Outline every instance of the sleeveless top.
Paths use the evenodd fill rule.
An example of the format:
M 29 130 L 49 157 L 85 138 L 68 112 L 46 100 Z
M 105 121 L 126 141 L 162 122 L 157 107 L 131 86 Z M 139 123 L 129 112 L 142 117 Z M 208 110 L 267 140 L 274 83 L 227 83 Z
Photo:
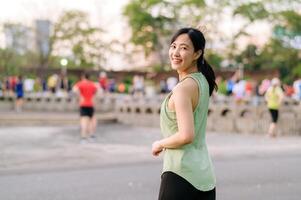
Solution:
M 166 149 L 164 153 L 163 164 L 163 172 L 169 171 L 173 172 L 182 177 L 192 184 L 197 189 L 203 191 L 208 191 L 214 189 L 216 185 L 216 181 L 211 159 L 207 149 L 205 133 L 206 129 L 207 117 L 209 101 L 209 86 L 206 79 L 202 73 L 193 73 L 184 78 L 190 77 L 197 82 L 199 90 L 199 98 L 197 106 L 193 112 L 194 120 L 194 139 L 192 143 L 184 145 L 175 149 Z M 172 92 L 165 98 L 161 106 L 160 121 L 161 132 L 165 138 L 175 134 L 178 130 L 176 115 L 174 111 L 169 110 L 167 104 Z

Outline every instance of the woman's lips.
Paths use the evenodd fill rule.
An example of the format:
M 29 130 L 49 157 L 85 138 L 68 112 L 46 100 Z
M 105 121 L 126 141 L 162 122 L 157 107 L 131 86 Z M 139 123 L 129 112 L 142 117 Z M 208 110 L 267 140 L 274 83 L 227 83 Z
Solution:
M 177 59 L 173 58 L 172 61 L 173 63 L 177 64 L 182 62 L 182 59 Z

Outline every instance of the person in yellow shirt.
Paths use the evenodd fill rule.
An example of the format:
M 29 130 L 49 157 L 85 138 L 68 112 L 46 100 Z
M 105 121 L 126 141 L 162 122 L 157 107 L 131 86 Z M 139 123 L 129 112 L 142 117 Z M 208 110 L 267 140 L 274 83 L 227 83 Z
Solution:
M 265 95 L 265 99 L 267 103 L 267 106 L 271 115 L 272 121 L 270 124 L 268 132 L 268 136 L 272 137 L 276 137 L 277 136 L 276 131 L 276 126 L 278 119 L 279 113 L 279 109 L 281 105 L 284 95 L 284 94 L 280 86 L 280 80 L 277 78 L 273 78 L 271 82 L 271 85 L 268 89 Z
M 58 75 L 56 74 L 54 74 L 48 78 L 47 85 L 49 90 L 54 94 L 56 91 L 57 83 L 58 79 Z

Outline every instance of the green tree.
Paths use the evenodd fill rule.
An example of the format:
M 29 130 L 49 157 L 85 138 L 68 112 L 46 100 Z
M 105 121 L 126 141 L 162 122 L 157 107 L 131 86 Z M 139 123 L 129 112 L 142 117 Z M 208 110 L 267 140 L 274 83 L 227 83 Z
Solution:
M 18 23 L 13 23 L 9 22 L 11 23 L 6 23 L 2 24 L 3 31 L 7 37 L 6 38 L 7 45 L 6 48 L 0 48 L 0 72 L 7 75 L 17 74 L 21 72 L 21 67 L 33 66 L 37 61 L 37 54 L 31 50 L 28 44 L 28 39 L 30 39 L 30 34 L 32 30 L 30 28 Z
M 167 1 L 153 0 L 132 0 L 129 4 L 125 6 L 123 14 L 128 18 L 128 22 L 130 26 L 132 31 L 132 35 L 130 40 L 134 45 L 142 47 L 146 57 L 147 56 L 154 52 L 158 52 L 160 63 L 163 67 L 166 63 L 165 54 L 166 48 L 167 38 L 171 33 L 170 29 L 173 27 L 175 22 L 174 17 L 175 17 L 172 4 Z
M 298 70 L 295 69 L 301 61 L 301 56 L 299 52 L 301 48 L 301 44 L 297 41 L 301 36 L 301 24 L 300 26 L 301 16 L 299 11 L 297 10 L 301 8 L 300 0 L 289 0 L 291 1 L 278 0 L 274 1 L 270 0 L 265 0 L 257 2 L 250 2 L 244 3 L 235 8 L 233 14 L 243 16 L 246 20 L 245 24 L 233 38 L 233 43 L 237 43 L 239 40 L 239 36 L 243 34 L 248 35 L 246 28 L 256 22 L 261 21 L 267 22 L 272 26 L 273 32 L 272 36 L 262 49 L 258 49 L 255 45 L 249 45 L 240 53 L 236 55 L 237 63 L 243 63 L 245 67 L 252 70 L 263 69 L 279 69 L 282 79 L 288 82 L 292 82 L 292 75 L 298 74 Z
M 205 56 L 208 61 L 212 67 L 217 69 L 221 68 L 221 64 L 223 60 L 223 57 L 217 53 L 215 53 L 215 52 L 211 50 L 207 50 L 205 54 Z
M 260 60 L 262 70 L 263 69 L 279 69 L 279 70 L 281 74 L 281 78 L 285 80 L 287 82 L 291 82 L 293 78 L 292 75 L 293 72 L 295 67 L 297 67 L 300 62 L 301 62 L 299 50 L 285 46 L 283 44 L 280 40 L 276 39 L 271 39 L 265 46 L 258 58 L 258 60 Z
M 167 63 L 167 55 L 169 44 L 169 40 L 171 35 L 175 30 L 184 25 L 187 26 L 192 26 L 196 27 L 202 17 L 202 11 L 206 4 L 204 0 L 181 0 L 177 1 L 159 0 L 131 0 L 124 8 L 123 14 L 127 17 L 132 32 L 130 41 L 135 45 L 142 48 L 146 57 L 153 53 L 157 53 L 162 70 Z
M 15 59 L 17 54 L 16 53 L 13 49 L 9 48 L 3 49 L 1 47 L 0 52 L 0 69 L 1 73 L 6 74 L 4 75 L 9 75 L 17 73 L 19 68 L 19 59 Z
M 109 46 L 103 40 L 103 31 L 97 27 L 93 27 L 90 23 L 88 18 L 88 14 L 84 12 L 75 10 L 70 10 L 72 11 L 67 11 L 62 14 L 54 25 L 54 29 L 51 38 L 51 53 L 53 56 L 58 53 L 61 57 L 62 52 L 69 54 L 69 59 L 72 60 L 76 67 L 88 67 L 97 66 L 98 68 L 102 67 L 101 65 L 105 60 L 105 53 L 110 50 Z M 50 61 L 54 64 L 54 58 Z
M 238 55 L 236 55 L 235 59 L 237 63 L 239 63 L 243 64 L 244 68 L 244 69 L 253 70 L 257 70 L 261 68 L 260 64 L 260 59 L 258 59 L 259 51 L 257 46 L 252 44 L 250 44 Z
M 243 1 L 229 0 L 214 0 L 210 1 L 194 0 L 179 0 L 171 1 L 165 0 L 161 1 L 157 0 L 133 0 L 124 8 L 124 15 L 128 18 L 132 33 L 131 43 L 141 47 L 147 56 L 153 52 L 160 52 L 161 67 L 166 64 L 166 56 L 168 45 L 168 39 L 171 33 L 179 27 L 187 26 L 191 26 L 195 27 L 200 24 L 203 24 L 210 29 L 206 35 L 209 50 L 207 50 L 206 57 L 213 66 L 218 67 L 223 59 L 227 59 L 231 65 L 239 65 L 243 64 L 244 68 L 252 70 L 263 69 L 279 69 L 283 78 L 288 80 L 288 77 L 293 73 L 298 74 L 298 70 L 293 69 L 300 64 L 300 41 L 300 19 L 301 0 L 265 0 L 259 1 L 247 0 Z M 273 29 L 274 34 L 264 46 L 262 49 L 253 44 L 249 44 L 242 50 L 239 49 L 242 37 L 251 37 L 247 29 L 257 22 L 267 22 Z M 241 28 L 229 38 L 224 35 L 223 31 L 216 28 L 220 22 L 225 12 L 231 12 L 233 19 L 237 17 L 243 19 Z M 227 45 L 227 48 L 223 50 L 223 57 L 216 53 L 214 49 L 210 49 L 210 45 L 219 41 Z

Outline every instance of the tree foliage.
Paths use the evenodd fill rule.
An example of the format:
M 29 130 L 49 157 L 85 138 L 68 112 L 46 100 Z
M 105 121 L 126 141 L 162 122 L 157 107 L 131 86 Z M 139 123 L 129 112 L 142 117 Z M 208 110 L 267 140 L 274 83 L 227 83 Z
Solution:
M 56 67 L 60 67 L 60 61 L 63 57 L 68 59 L 68 67 L 77 67 L 81 68 L 92 67 L 96 67 L 101 68 L 105 61 L 107 53 L 110 52 L 110 48 L 109 43 L 105 42 L 103 38 L 103 31 L 99 28 L 91 25 L 88 14 L 82 11 L 74 10 L 69 10 L 62 13 L 58 20 L 53 23 L 52 30 L 50 37 L 49 50 L 48 54 L 41 57 L 39 52 L 29 48 L 18 48 L 17 44 L 12 47 L 7 47 L 3 49 L 0 49 L 0 70 L 7 74 L 18 73 L 22 67 L 31 66 L 29 67 L 39 66 L 48 67 L 46 66 Z M 2 25 L 2 29 L 16 30 L 9 34 L 14 34 L 13 38 L 26 38 L 26 31 L 22 30 L 23 25 L 19 24 L 10 24 L 6 23 Z M 24 52 L 20 53 L 18 49 L 24 49 Z M 29 30 L 33 33 L 33 29 Z
M 272 27 L 272 36 L 262 49 L 258 49 L 254 44 L 252 50 L 250 45 L 246 47 L 246 49 L 239 53 L 236 58 L 238 63 L 243 63 L 246 68 L 251 70 L 264 69 L 277 69 L 280 71 L 281 77 L 285 82 L 290 82 L 301 73 L 298 66 L 301 64 L 301 56 L 300 52 L 301 46 L 301 27 L 300 23 L 301 19 L 301 13 L 296 11 L 296 1 L 286 1 L 278 0 L 277 8 L 274 1 L 262 1 L 255 3 L 251 3 L 239 6 L 235 11 L 235 14 L 245 17 L 248 21 L 248 26 L 256 22 L 261 21 L 269 22 Z M 249 52 L 253 52 L 250 60 Z M 299 4 L 299 8 L 301 8 L 301 4 Z
M 206 57 L 217 69 L 221 64 L 223 59 L 228 60 L 231 65 L 238 66 L 242 64 L 245 68 L 250 70 L 269 69 L 279 69 L 283 79 L 290 82 L 290 77 L 300 75 L 300 59 L 301 17 L 300 13 L 301 5 L 301 0 L 267 0 L 257 1 L 247 0 L 243 1 L 227 0 L 214 0 L 210 1 L 194 0 L 154 1 L 156 0 L 132 0 L 125 8 L 124 15 L 128 18 L 130 27 L 132 28 L 132 36 L 131 40 L 136 46 L 141 46 L 147 55 L 154 51 L 167 51 L 166 48 L 161 48 L 167 40 L 163 40 L 159 46 L 160 38 L 167 38 L 176 29 L 183 26 L 193 26 L 195 27 L 201 23 L 209 25 L 214 28 L 219 23 L 224 12 L 231 12 L 234 19 L 239 16 L 243 21 L 241 28 L 230 38 L 226 39 L 228 44 L 224 53 L 220 55 L 212 49 L 208 49 Z M 273 35 L 263 47 L 250 43 L 242 51 L 238 48 L 241 42 L 241 36 L 246 37 L 252 37 L 247 28 L 258 22 L 266 22 L 272 27 Z M 214 35 L 212 31 L 206 36 L 210 43 L 218 40 L 223 37 L 223 32 L 219 32 Z
M 63 13 L 58 20 L 54 25 L 54 29 L 53 33 L 51 37 L 51 47 L 52 53 L 55 53 L 61 55 L 67 54 L 67 57 L 74 63 L 76 67 L 87 67 L 98 66 L 105 61 L 104 52 L 105 51 L 109 50 L 108 46 L 103 40 L 103 31 L 99 28 L 93 27 L 90 23 L 87 13 L 81 11 L 75 10 L 71 10 Z
M 143 50 L 146 56 L 150 55 L 153 52 L 159 52 L 161 65 L 164 65 L 164 50 L 166 50 L 164 43 L 166 43 L 166 38 L 170 33 L 170 27 L 173 27 L 174 19 L 173 21 L 174 15 L 170 13 L 172 13 L 172 4 L 167 1 L 151 0 L 146 1 L 142 0 L 134 0 L 125 7 L 123 14 L 128 17 L 128 22 L 132 30 L 131 42 L 136 45 L 142 47 Z
M 21 71 L 21 67 L 33 66 L 37 64 L 38 59 L 38 55 L 30 49 L 26 40 L 26 39 L 30 39 L 28 33 L 29 35 L 30 28 L 27 27 L 18 23 L 3 23 L 2 26 L 3 32 L 11 37 L 6 39 L 8 40 L 5 48 L 0 48 L 0 72 L 5 75 L 10 75 L 18 73 Z
M 202 8 L 205 6 L 205 1 L 199 0 L 182 0 L 178 1 L 162 0 L 132 0 L 125 7 L 123 13 L 126 17 L 131 28 L 132 34 L 130 41 L 137 46 L 142 48 L 146 57 L 155 52 L 158 54 L 160 63 L 162 68 L 163 69 L 166 64 L 166 59 L 169 43 L 170 35 L 178 28 L 184 24 L 197 25 L 197 23 L 201 17 Z

